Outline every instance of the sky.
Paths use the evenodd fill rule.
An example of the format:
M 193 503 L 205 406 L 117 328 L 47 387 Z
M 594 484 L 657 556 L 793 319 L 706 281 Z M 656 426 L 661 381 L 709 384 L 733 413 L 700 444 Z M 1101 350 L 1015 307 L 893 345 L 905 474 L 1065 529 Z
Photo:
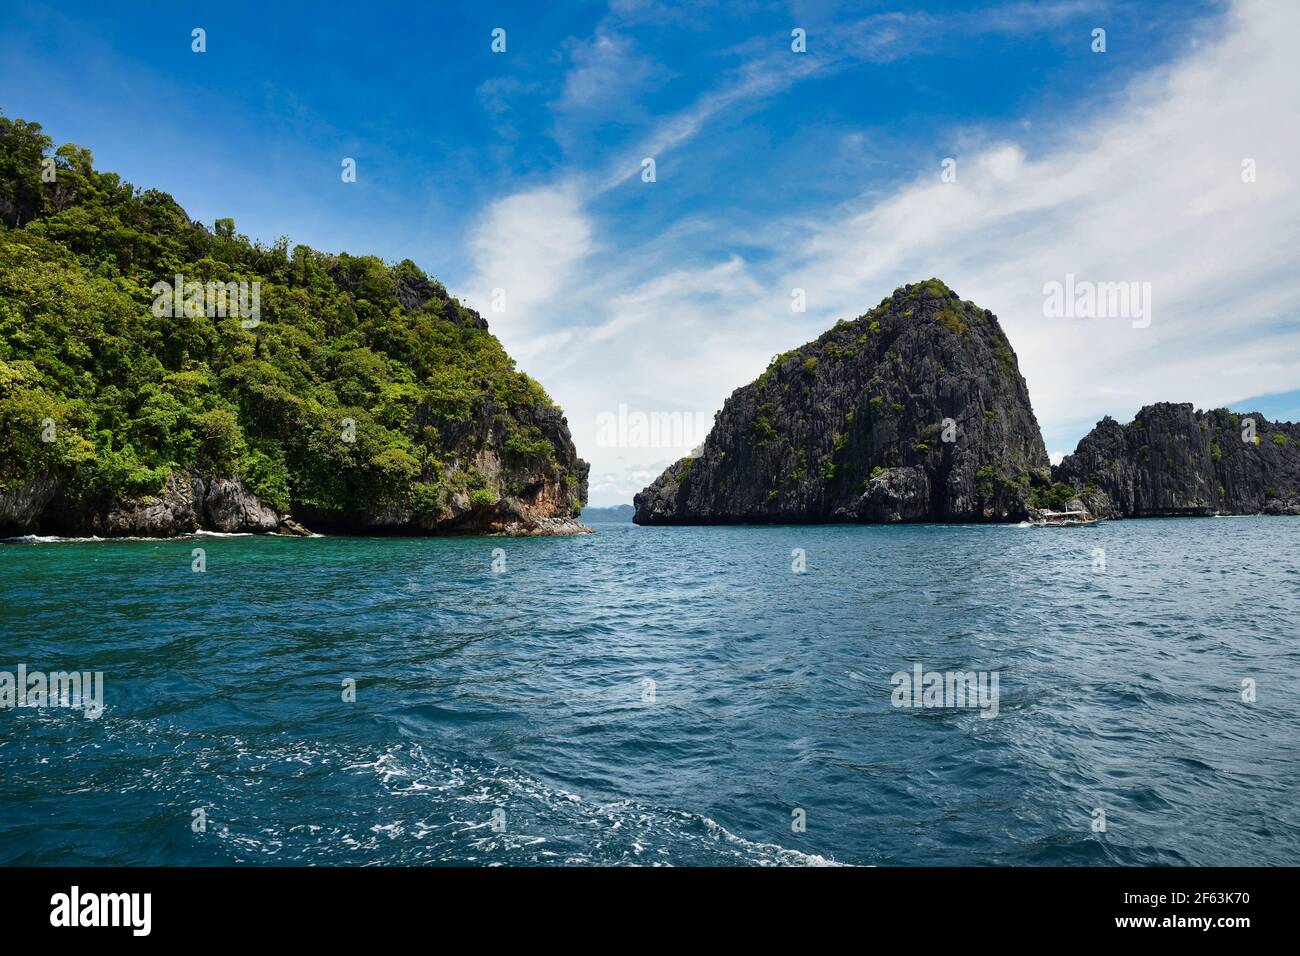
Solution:
M 0 29 L 0 110 L 93 150 L 98 167 L 170 193 L 200 222 L 231 216 L 240 232 L 269 243 L 281 235 L 321 250 L 412 259 L 485 317 L 510 354 L 563 406 L 581 456 L 592 462 L 590 504 L 624 503 L 704 436 L 688 426 L 655 446 L 609 424 L 652 415 L 705 425 L 733 390 L 751 381 L 778 355 L 873 307 L 900 285 L 934 276 L 1000 317 L 1017 355 L 1054 461 L 1105 414 L 1126 422 L 1149 401 L 1183 401 L 1300 421 L 1300 75 L 1292 50 L 1300 31 L 1300 4 L 1292 0 L 883 3 L 790 2 L 340 3 L 132 3 L 130 16 L 101 3 L 7 1 Z M 1069 276 L 1082 283 L 1132 282 L 1151 291 L 1146 318 L 1049 315 L 1044 288 Z M 356 160 L 356 182 L 339 175 L 346 158 Z M 206 51 L 193 52 L 193 29 L 205 30 Z

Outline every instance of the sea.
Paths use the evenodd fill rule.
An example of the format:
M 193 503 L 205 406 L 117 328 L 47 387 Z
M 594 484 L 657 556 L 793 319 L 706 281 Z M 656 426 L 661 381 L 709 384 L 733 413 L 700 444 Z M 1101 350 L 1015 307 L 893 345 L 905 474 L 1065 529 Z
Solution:
M 1158 865 L 1264 865 L 1300 863 L 1300 518 L 1253 517 L 1119 521 L 1065 528 L 961 525 L 648 528 L 600 522 L 592 535 L 559 538 L 195 536 L 170 540 L 15 539 L 0 544 L 0 861 L 6 865 Z M 15 683 L 20 665 L 27 676 L 78 672 L 103 680 L 98 705 L 29 696 Z

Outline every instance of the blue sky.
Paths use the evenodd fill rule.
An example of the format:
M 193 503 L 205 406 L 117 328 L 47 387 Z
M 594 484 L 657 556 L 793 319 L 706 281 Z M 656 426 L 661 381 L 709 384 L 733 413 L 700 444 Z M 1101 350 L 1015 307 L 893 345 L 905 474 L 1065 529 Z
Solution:
M 596 439 L 598 417 L 618 410 L 710 412 L 775 355 L 872 306 L 899 284 L 935 275 L 1001 316 L 1019 356 L 1051 451 L 1065 451 L 1104 412 L 1126 421 L 1145 400 L 1246 404 L 1267 414 L 1300 418 L 1296 292 L 1278 250 L 1295 241 L 1296 186 L 1291 171 L 1297 81 L 1277 39 L 1297 26 L 1291 4 L 1194 2 L 726 3 L 405 4 L 139 3 L 130 17 L 92 3 L 18 3 L 0 28 L 0 109 L 41 122 L 55 139 L 90 146 L 100 167 L 172 193 L 195 219 L 233 216 L 240 231 L 269 242 L 281 234 L 321 249 L 413 259 L 484 313 L 506 346 L 566 409 L 581 453 L 593 462 L 592 504 L 623 502 L 686 448 L 603 447 Z M 1104 319 L 1087 326 L 1043 318 L 1041 286 L 1062 274 L 1153 281 L 1154 321 L 1148 330 Z M 1238 169 L 1243 156 L 1259 159 L 1259 188 L 1242 190 Z M 943 158 L 957 158 L 958 183 L 938 186 Z M 808 312 L 791 313 L 790 289 L 806 288 Z M 340 181 L 342 158 L 357 159 L 357 183 Z M 192 28 L 206 29 L 207 53 L 191 52 Z M 790 50 L 793 28 L 807 31 L 807 53 Z M 506 53 L 490 51 L 492 29 L 506 30 Z M 1091 50 L 1093 28 L 1106 29 L 1106 53 Z M 656 182 L 641 179 L 643 158 L 655 158 Z M 491 311 L 492 289 L 504 289 L 505 312 Z
M 997 4 L 925 4 L 925 11 L 871 4 L 521 4 L 140 3 L 140 15 L 122 16 L 103 3 L 20 3 L 13 6 L 0 41 L 0 104 L 9 115 L 40 120 L 54 137 L 90 146 L 100 165 L 173 194 L 201 221 L 232 214 L 244 233 L 269 240 L 282 233 L 321 248 L 412 259 L 451 282 L 473 269 L 462 238 L 485 206 L 500 195 L 553 181 L 573 170 L 602 171 L 622 164 L 639 174 L 640 145 L 662 119 L 687 110 L 765 55 L 787 58 L 793 23 L 810 32 L 809 60 L 845 57 L 842 38 L 831 48 L 831 24 L 853 24 L 869 44 L 873 33 L 899 38 L 899 49 L 861 58 L 739 104 L 684 146 L 660 158 L 660 188 L 651 196 L 634 181 L 602 198 L 598 212 L 629 245 L 701 210 L 757 223 L 801 203 L 833 204 L 912 175 L 916 151 L 954 146 L 962 126 L 996 127 L 1077 99 L 1082 85 L 1100 96 L 1153 54 L 1168 56 L 1187 20 L 1172 3 L 1168 17 L 1148 20 L 1121 9 L 1106 22 L 1123 21 L 1126 39 L 1095 64 L 1087 47 L 1088 3 L 1045 4 L 1046 13 L 1000 13 L 1025 24 L 980 25 Z M 342 188 L 338 166 L 344 155 L 359 160 L 357 188 Z M 192 53 L 190 31 L 197 25 L 207 30 L 207 53 Z M 490 53 L 491 29 L 507 30 L 506 54 Z

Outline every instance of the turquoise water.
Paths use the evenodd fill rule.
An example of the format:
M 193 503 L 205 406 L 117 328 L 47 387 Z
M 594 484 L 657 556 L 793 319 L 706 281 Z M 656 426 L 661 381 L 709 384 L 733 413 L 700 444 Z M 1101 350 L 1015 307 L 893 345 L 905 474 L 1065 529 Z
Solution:
M 1252 518 L 1113 522 L 1085 528 L 897 527 L 646 528 L 605 523 L 594 536 L 557 539 L 296 539 L 210 536 L 170 541 L 18 542 L 0 545 L 0 669 L 103 671 L 105 711 L 97 720 L 65 708 L 0 709 L 0 863 L 211 864 L 547 864 L 1294 864 L 1300 856 L 1300 519 Z M 894 708 L 890 676 L 920 661 L 926 669 L 998 672 L 997 717 L 968 708 Z M 205 548 L 207 571 L 191 571 L 193 548 Z M 804 549 L 806 573 L 792 572 L 792 549 Z M 1242 702 L 1242 680 L 1256 681 L 1256 702 Z M 504 548 L 505 571 L 492 572 L 493 548 Z M 1094 809 L 1105 811 L 1106 832 L 1093 832 Z M 341 699 L 347 678 L 356 680 L 355 702 Z

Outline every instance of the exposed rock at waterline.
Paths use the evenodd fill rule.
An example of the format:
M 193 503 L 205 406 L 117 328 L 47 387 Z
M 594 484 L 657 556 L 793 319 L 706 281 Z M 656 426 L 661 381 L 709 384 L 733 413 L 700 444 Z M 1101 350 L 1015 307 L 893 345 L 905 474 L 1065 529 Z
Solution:
M 288 515 L 281 515 L 278 524 L 277 533 L 287 536 L 311 537 L 314 533 Z
M 88 532 L 103 537 L 135 536 L 148 537 L 170 537 L 194 532 L 204 527 L 206 484 L 200 477 L 176 473 L 167 478 L 160 494 L 133 499 L 114 500 L 104 512 L 78 513 L 70 509 L 63 512 L 64 523 L 60 529 L 63 533 L 77 535 Z
M 268 533 L 276 531 L 281 523 L 279 517 L 273 509 L 263 504 L 243 487 L 238 479 L 217 479 L 209 481 L 203 505 L 208 527 L 224 532 L 250 531 L 260 533 Z

